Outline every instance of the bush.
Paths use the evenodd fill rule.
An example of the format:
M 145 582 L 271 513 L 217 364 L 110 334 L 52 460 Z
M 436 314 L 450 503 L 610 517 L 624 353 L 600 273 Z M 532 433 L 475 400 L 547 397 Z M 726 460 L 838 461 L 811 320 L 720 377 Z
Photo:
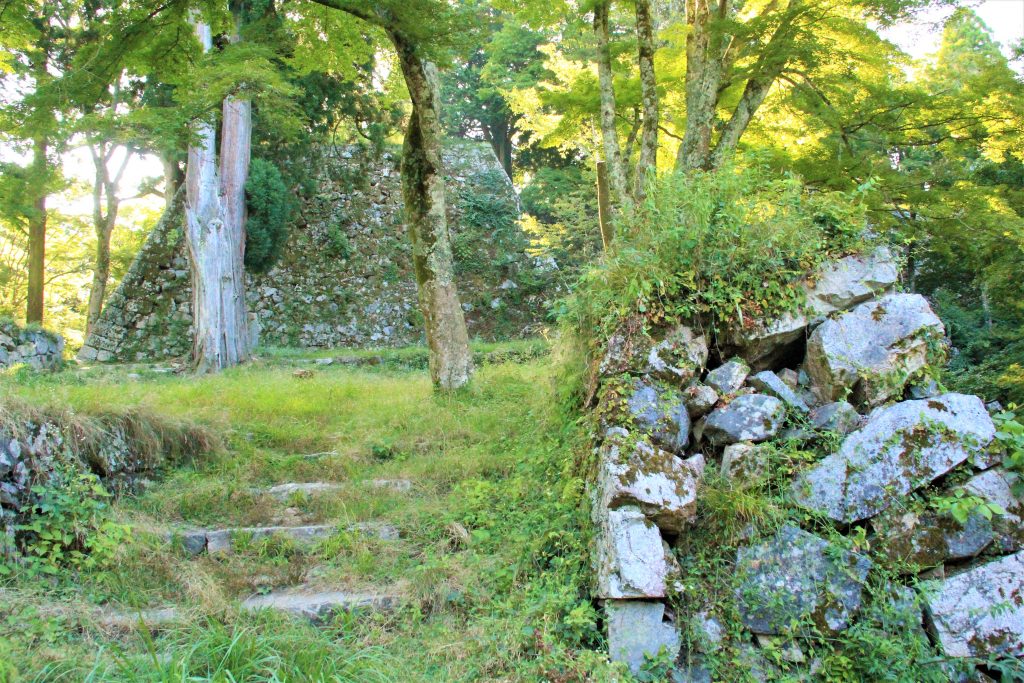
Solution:
M 762 168 L 739 170 L 727 168 L 716 172 L 668 175 L 651 184 L 646 202 L 618 219 L 612 252 L 582 275 L 574 294 L 562 303 L 559 313 L 565 338 L 582 333 L 583 339 L 568 343 L 593 356 L 599 344 L 624 320 L 638 315 L 646 325 L 698 320 L 712 331 L 755 318 L 775 316 L 802 305 L 803 290 L 792 283 L 828 258 L 863 248 L 864 209 L 854 197 L 840 193 L 810 192 L 796 176 L 774 177 Z M 570 380 L 571 391 L 580 391 L 587 362 L 575 353 L 576 377 Z
M 273 163 L 260 159 L 253 159 L 250 166 L 249 177 L 245 187 L 248 216 L 246 227 L 245 267 L 250 273 L 261 273 L 268 271 L 278 260 L 285 244 L 296 205 L 279 169 Z

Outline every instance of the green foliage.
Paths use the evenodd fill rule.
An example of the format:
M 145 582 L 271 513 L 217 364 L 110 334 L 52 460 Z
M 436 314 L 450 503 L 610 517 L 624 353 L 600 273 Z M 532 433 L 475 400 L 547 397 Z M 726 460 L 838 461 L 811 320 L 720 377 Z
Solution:
M 978 496 L 968 494 L 964 489 L 958 489 L 949 495 L 933 497 L 929 502 L 937 512 L 949 514 L 954 519 L 961 524 L 966 524 L 971 515 L 978 514 L 988 520 L 992 519 L 993 515 L 1003 515 L 1007 512 L 996 503 L 990 502 Z
M 619 220 L 612 253 L 583 275 L 577 288 L 560 310 L 564 335 L 585 334 L 585 346 L 592 352 L 625 319 L 638 315 L 653 324 L 698 319 L 715 330 L 752 323 L 755 319 L 769 318 L 802 305 L 801 289 L 792 284 L 827 258 L 847 253 L 863 246 L 863 209 L 854 196 L 841 193 L 809 192 L 796 176 L 777 178 L 760 166 L 750 169 L 664 176 L 650 187 L 646 203 Z
M 279 258 L 286 241 L 296 207 L 296 203 L 284 181 L 281 173 L 275 165 L 262 159 L 252 159 L 245 188 L 248 213 L 246 228 L 245 266 L 250 272 L 261 273 L 268 271 Z
M 44 486 L 36 486 L 31 489 L 35 498 L 27 523 L 16 527 L 23 563 L 29 573 L 57 574 L 64 570 L 84 570 L 104 567 L 110 563 L 119 547 L 129 539 L 130 531 L 126 525 L 115 523 L 110 517 L 109 494 L 94 474 L 79 472 L 69 467 L 56 470 L 51 480 Z M 0 573 L 9 572 L 11 568 L 0 566 Z

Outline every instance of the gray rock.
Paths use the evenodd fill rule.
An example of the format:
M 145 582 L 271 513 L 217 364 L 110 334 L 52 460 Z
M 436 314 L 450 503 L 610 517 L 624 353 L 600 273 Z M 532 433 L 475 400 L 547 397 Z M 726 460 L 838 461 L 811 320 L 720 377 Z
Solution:
M 673 624 L 665 621 L 665 604 L 655 601 L 630 601 L 610 600 L 605 603 L 605 610 L 608 623 L 608 638 L 609 654 L 612 661 L 625 662 L 634 674 L 638 673 L 647 657 L 654 657 L 663 648 L 675 658 L 680 646 L 679 633 Z
M 964 490 L 969 494 L 979 497 L 984 501 L 1002 508 L 1003 514 L 994 516 L 992 522 L 998 546 L 1004 552 L 1012 552 L 1024 547 L 1024 500 L 1016 494 L 1020 486 L 1020 477 L 1015 473 L 1002 468 L 995 468 L 974 476 L 964 484 Z
M 889 247 L 879 246 L 869 254 L 849 256 L 827 264 L 814 276 L 812 285 L 808 291 L 808 306 L 814 316 L 820 318 L 836 311 L 846 310 L 891 289 L 898 281 L 898 270 L 896 261 Z
M 773 396 L 781 400 L 789 407 L 806 414 L 810 409 L 801 397 L 772 371 L 762 371 L 746 379 L 748 384 L 762 394 Z
M 993 540 L 992 524 L 978 513 L 970 515 L 965 523 L 960 523 L 951 516 L 930 511 L 900 511 L 890 508 L 874 518 L 871 523 L 877 534 L 877 540 L 872 546 L 894 562 L 915 565 L 907 568 L 909 573 L 916 573 L 920 568 L 931 567 L 950 560 L 968 559 L 981 553 Z
M 786 313 L 773 320 L 759 321 L 744 329 L 730 331 L 727 345 L 737 347 L 739 355 L 745 359 L 756 369 L 766 369 L 795 342 L 804 336 L 808 326 L 816 323 L 831 313 L 848 309 L 891 289 L 897 281 L 897 267 L 891 251 L 885 247 L 879 247 L 869 254 L 849 256 L 826 264 L 802 283 L 806 296 L 806 306 L 804 311 Z
M 672 533 L 679 533 L 691 522 L 696 513 L 697 488 L 703 468 L 703 457 L 696 456 L 697 460 L 685 461 L 668 452 L 641 441 L 631 444 L 628 439 L 614 433 L 605 441 L 600 450 L 597 486 L 600 504 L 610 509 L 626 506 L 636 506 L 660 528 Z
M 679 325 L 668 332 L 662 340 L 653 345 L 648 355 L 645 372 L 659 379 L 678 385 L 684 384 L 699 376 L 706 364 L 709 352 L 707 342 L 704 335 L 695 333 L 689 326 Z
M 640 599 L 663 598 L 671 580 L 670 573 L 671 565 L 657 527 L 636 507 L 625 507 L 609 510 L 599 503 L 594 506 L 594 520 L 597 526 L 596 551 L 594 555 L 598 580 L 598 597 L 606 599 Z
M 609 336 L 607 341 L 604 355 L 599 365 L 598 371 L 601 376 L 611 376 L 639 370 L 643 365 L 653 345 L 653 340 L 639 328 L 640 323 L 631 320 L 625 322 L 622 326 Z
M 912 399 L 923 399 L 935 397 L 942 393 L 938 384 L 933 378 L 923 378 L 923 379 L 910 385 L 907 391 L 908 397 Z
M 783 368 L 776 373 L 779 378 L 789 387 L 793 390 L 796 391 L 799 385 L 799 376 L 796 371 L 788 368 Z
M 795 480 L 791 490 L 798 503 L 823 513 L 836 521 L 847 523 L 869 518 L 888 508 L 893 500 L 934 480 L 985 447 L 994 435 L 994 426 L 980 399 L 974 396 L 951 393 L 927 400 L 909 401 L 874 410 L 864 427 L 851 433 L 844 441 L 839 451 L 825 458 Z
M 741 388 L 749 373 L 750 369 L 746 362 L 739 358 L 733 358 L 707 374 L 704 383 L 722 395 L 734 393 Z
M 788 524 L 768 541 L 756 546 L 741 548 L 737 553 L 738 599 L 743 625 L 756 634 L 784 634 L 804 620 L 810 620 L 825 633 L 833 633 L 846 629 L 860 607 L 862 593 L 871 562 L 863 556 L 833 547 L 825 540 Z
M 942 323 L 932 311 L 924 298 L 915 294 L 890 294 L 878 300 L 862 304 L 853 310 L 820 325 L 809 338 L 805 363 L 816 393 L 824 402 L 842 399 L 849 393 L 856 404 L 872 407 L 902 395 L 906 381 L 915 373 L 925 367 L 929 359 L 929 345 L 941 343 L 944 331 Z
M 697 419 L 707 414 L 715 405 L 719 399 L 718 393 L 710 387 L 699 383 L 695 383 L 687 387 L 683 391 L 683 401 L 692 420 Z
M 843 435 L 848 434 L 859 426 L 861 422 L 861 417 L 852 405 L 844 401 L 838 401 L 821 406 L 812 410 L 810 414 L 811 423 L 818 429 L 836 432 Z
M 633 391 L 627 399 L 627 407 L 637 426 L 651 437 L 656 444 L 674 453 L 683 453 L 689 441 L 690 421 L 681 393 L 664 386 L 641 379 L 636 379 L 633 384 Z
M 265 490 L 267 494 L 281 500 L 286 500 L 294 495 L 307 496 L 336 492 L 343 489 L 345 485 L 328 482 L 309 482 L 307 483 L 287 483 L 273 486 Z
M 336 525 L 325 525 L 249 527 L 211 530 L 198 530 L 186 532 L 181 535 L 184 548 L 192 554 L 199 554 L 204 551 L 213 554 L 230 552 L 233 548 L 235 539 L 247 538 L 254 542 L 259 542 L 275 537 L 285 538 L 299 546 L 310 546 L 322 539 L 328 537 L 339 529 Z M 346 528 L 350 532 L 372 536 L 389 541 L 398 539 L 400 535 L 398 529 L 391 525 L 373 522 L 353 524 Z
M 769 464 L 767 450 L 755 444 L 743 442 L 727 445 L 723 451 L 721 470 L 721 475 L 728 479 L 734 479 L 745 482 L 761 479 L 767 474 Z
M 944 581 L 926 591 L 927 609 L 938 641 L 945 654 L 950 657 L 986 657 L 995 653 L 1018 657 L 1024 655 L 1024 551 L 968 570 Z
M 241 602 L 241 608 L 246 611 L 271 610 L 283 612 L 319 623 L 337 613 L 365 610 L 386 611 L 394 608 L 400 600 L 395 595 L 380 593 L 363 593 L 340 591 L 314 592 L 295 591 L 285 591 L 253 596 Z
M 779 399 L 769 396 L 749 394 L 737 397 L 727 405 L 712 412 L 706 417 L 703 435 L 712 445 L 722 446 L 743 441 L 760 442 L 772 437 L 780 430 L 785 417 L 785 406 Z

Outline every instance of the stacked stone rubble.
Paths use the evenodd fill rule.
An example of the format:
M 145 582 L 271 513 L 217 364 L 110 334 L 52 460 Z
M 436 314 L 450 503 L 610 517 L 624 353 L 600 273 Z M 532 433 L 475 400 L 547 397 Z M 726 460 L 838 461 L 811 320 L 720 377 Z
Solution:
M 25 365 L 37 370 L 50 370 L 59 368 L 63 361 L 64 341 L 60 335 L 33 328 L 24 328 L 11 321 L 0 320 L 0 370 L 17 365 Z
M 772 665 L 759 649 L 783 647 L 783 660 L 803 665 L 806 680 L 814 680 L 816 662 L 804 662 L 798 646 L 786 637 L 796 623 L 812 623 L 823 636 L 841 632 L 863 617 L 864 605 L 888 604 L 910 634 L 927 646 L 926 625 L 942 657 L 1024 656 L 1024 502 L 1016 474 L 1001 466 L 992 419 L 981 398 L 943 391 L 923 373 L 944 356 L 943 326 L 921 295 L 894 293 L 898 269 L 888 248 L 827 264 L 803 283 L 808 303 L 803 311 L 711 335 L 702 333 L 700 323 L 647 332 L 631 320 L 607 341 L 602 368 L 598 475 L 593 490 L 598 598 L 604 602 L 611 657 L 637 671 L 646 658 L 665 648 L 681 660 L 674 681 L 710 681 L 710 672 L 701 666 L 702 652 L 711 652 L 722 638 L 722 619 L 695 604 L 685 623 L 672 623 L 674 613 L 687 613 L 686 596 L 676 596 L 678 563 L 672 546 L 695 523 L 703 473 L 711 468 L 741 487 L 767 475 L 772 442 L 799 443 L 819 456 L 789 480 L 790 508 L 829 520 L 841 531 L 866 527 L 871 551 L 845 549 L 809 529 L 790 523 L 766 538 L 748 537 L 735 557 L 736 600 L 746 638 L 741 647 L 756 678 L 774 680 Z M 920 594 L 897 582 L 867 599 L 868 577 L 879 560 L 902 568 L 908 584 L 918 572 L 935 583 Z M 990 519 L 975 510 L 963 520 L 925 499 L 965 495 L 1001 511 Z M 703 650 L 680 652 L 680 630 L 708 634 Z

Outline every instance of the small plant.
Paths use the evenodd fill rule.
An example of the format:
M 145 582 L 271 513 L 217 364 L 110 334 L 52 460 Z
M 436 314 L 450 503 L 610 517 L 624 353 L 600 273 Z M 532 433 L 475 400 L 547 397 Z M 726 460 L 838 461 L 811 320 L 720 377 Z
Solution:
M 994 420 L 997 426 L 996 439 L 1006 450 L 1005 467 L 1019 471 L 1024 471 L 1024 424 L 1017 420 L 1015 411 L 1017 406 L 1011 403 L 1009 410 L 1003 411 L 994 416 Z
M 949 495 L 933 498 L 930 503 L 936 511 L 952 516 L 958 523 L 965 524 L 972 515 L 978 514 L 988 520 L 992 519 L 993 515 L 1001 515 L 1006 514 L 1005 510 L 997 504 L 967 493 L 961 488 Z
M 28 522 L 16 527 L 24 560 L 30 573 L 57 574 L 66 569 L 83 570 L 107 566 L 130 534 L 129 527 L 110 520 L 109 495 L 95 475 L 61 468 L 47 485 L 33 487 L 32 492 L 36 498 Z M 0 566 L 0 574 L 10 572 L 10 568 Z

